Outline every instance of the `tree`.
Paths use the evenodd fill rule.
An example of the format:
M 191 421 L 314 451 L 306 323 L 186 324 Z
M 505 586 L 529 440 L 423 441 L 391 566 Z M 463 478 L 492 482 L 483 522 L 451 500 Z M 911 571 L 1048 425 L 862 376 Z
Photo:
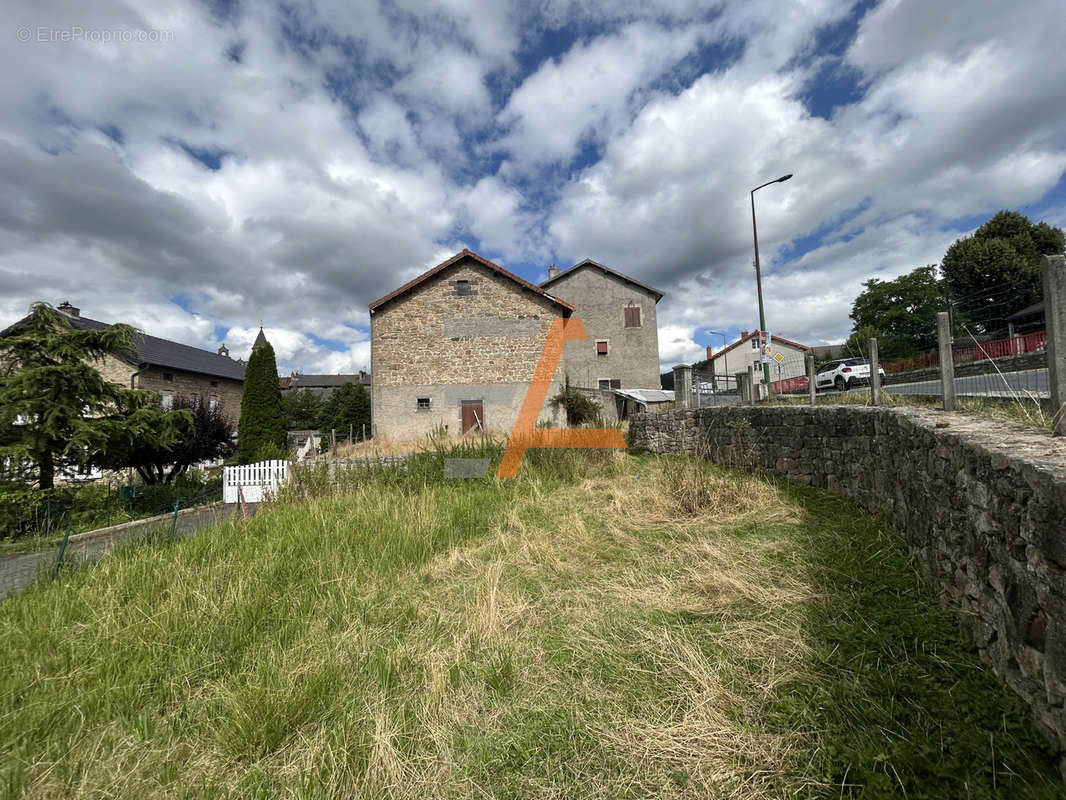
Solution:
M 260 453 L 272 455 L 287 448 L 286 418 L 283 410 L 275 356 L 272 346 L 265 341 L 254 348 L 246 367 L 241 404 L 241 414 L 238 426 L 238 455 L 240 463 L 250 463 L 260 460 Z
M 1005 319 L 1013 313 L 1040 301 L 1042 296 L 1041 255 L 1062 253 L 1066 243 L 1062 230 L 1043 223 L 1034 224 L 1024 215 L 1010 211 L 1001 211 L 976 230 L 972 237 L 960 238 L 950 246 L 941 262 L 941 272 L 951 300 L 956 319 L 972 326 L 975 333 L 991 334 L 1006 331 Z
M 364 386 L 347 382 L 335 390 L 323 406 L 318 423 L 319 430 L 326 431 L 333 429 L 340 431 L 347 431 L 350 425 L 355 437 L 361 439 L 363 435 L 364 427 L 369 428 L 370 422 L 370 397 Z
M 150 405 L 151 417 L 146 417 L 149 423 L 142 435 L 116 442 L 107 448 L 100 465 L 110 469 L 133 467 L 147 485 L 169 484 L 195 464 L 205 461 L 228 457 L 233 451 L 234 427 L 223 412 L 221 405 L 212 406 L 198 397 L 191 398 L 180 396 L 174 398 L 172 411 L 164 411 L 157 399 Z M 182 413 L 190 423 L 183 426 L 180 438 L 168 446 L 161 445 L 154 433 L 155 428 L 166 423 L 167 418 Z
M 135 330 L 127 325 L 115 325 L 99 330 L 76 330 L 64 316 L 45 303 L 34 303 L 27 318 L 6 331 L 0 342 L 0 430 L 5 431 L 0 447 L 0 456 L 10 463 L 27 465 L 19 477 L 31 479 L 42 489 L 53 489 L 56 472 L 70 467 L 100 463 L 109 446 L 134 439 L 150 431 L 164 447 L 177 441 L 185 423 L 182 414 L 159 420 L 152 414 L 150 394 L 106 381 L 92 363 L 109 353 L 132 354 Z
M 282 403 L 288 429 L 316 429 L 319 424 L 325 402 L 307 388 L 299 391 L 291 391 L 283 395 Z
M 855 299 L 850 316 L 854 323 L 856 332 L 847 343 L 852 346 L 847 352 L 866 352 L 869 336 L 875 336 L 878 340 L 879 355 L 883 358 L 900 358 L 914 355 L 936 347 L 937 342 L 936 321 L 938 312 L 944 310 L 945 303 L 941 286 L 936 277 L 936 265 L 927 265 L 890 281 L 871 279 L 863 283 L 864 291 Z

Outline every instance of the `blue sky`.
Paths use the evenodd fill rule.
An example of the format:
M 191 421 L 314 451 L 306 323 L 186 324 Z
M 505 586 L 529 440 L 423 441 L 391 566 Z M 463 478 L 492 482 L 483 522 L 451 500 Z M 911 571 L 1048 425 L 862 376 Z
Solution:
M 274 343 L 282 370 L 348 372 L 369 366 L 367 304 L 466 246 L 535 282 L 549 267 L 592 258 L 666 291 L 659 308 L 661 367 L 698 358 L 705 346 L 756 324 L 749 190 L 786 172 L 796 176 L 756 194 L 768 324 L 775 333 L 810 344 L 841 341 L 850 331 L 850 305 L 869 277 L 890 278 L 939 259 L 949 244 L 1004 207 L 1064 226 L 1066 202 L 1066 55 L 1058 40 L 1066 19 L 1061 2 L 831 2 L 562 2 L 291 0 L 283 4 L 166 1 L 139 5 L 108 0 L 98 3 L 17 4 L 0 25 L 0 213 L 0 324 L 15 320 L 36 300 L 70 300 L 90 317 L 136 324 L 149 332 L 214 350 L 224 339 L 234 356 L 246 354 L 261 322 Z

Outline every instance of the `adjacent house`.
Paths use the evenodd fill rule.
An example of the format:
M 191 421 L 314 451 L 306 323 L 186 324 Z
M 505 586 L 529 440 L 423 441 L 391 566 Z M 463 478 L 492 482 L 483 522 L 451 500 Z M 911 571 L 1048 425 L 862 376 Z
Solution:
M 362 385 L 369 391 L 371 387 L 371 375 L 361 369 L 359 373 L 345 374 L 306 374 L 295 372 L 288 377 L 278 378 L 283 398 L 289 392 L 307 390 L 320 399 L 329 399 L 333 392 L 347 383 L 351 383 L 355 386 Z
M 153 391 L 161 396 L 164 407 L 168 407 L 177 396 L 200 397 L 212 405 L 221 404 L 224 413 L 234 424 L 238 421 L 245 368 L 243 363 L 230 358 L 224 343 L 216 353 L 150 335 L 139 335 L 134 338 L 135 355 L 108 354 L 95 365 L 106 380 L 131 388 Z M 65 301 L 55 309 L 65 316 L 74 328 L 82 330 L 108 328 L 111 324 L 84 317 L 78 308 Z M 21 323 L 16 322 L 8 330 L 15 328 Z
M 575 315 L 582 319 L 589 340 L 567 342 L 564 355 L 566 370 L 572 384 L 580 387 L 606 389 L 658 389 L 660 385 L 656 308 L 664 293 L 589 258 L 564 271 L 551 267 L 548 279 L 539 286 L 563 298 L 575 307 Z
M 703 382 L 709 379 L 716 382 L 719 377 L 727 378 L 721 389 L 735 389 L 737 385 L 730 380 L 738 373 L 746 373 L 748 367 L 753 367 L 759 382 L 763 371 L 763 366 L 760 360 L 759 333 L 743 331 L 738 339 L 717 353 L 712 353 L 711 348 L 707 347 L 707 359 L 693 368 Z M 806 375 L 805 356 L 810 347 L 771 333 L 771 351 L 775 359 L 771 364 L 771 381 L 776 383 Z
M 554 320 L 571 317 L 575 306 L 466 249 L 370 304 L 371 331 L 372 423 L 374 436 L 394 438 L 418 437 L 439 429 L 454 433 L 475 429 L 508 432 L 512 429 Z M 561 364 L 554 377 L 549 396 L 561 390 L 564 372 Z M 542 412 L 542 419 L 555 419 L 547 406 Z
M 373 435 L 397 438 L 417 437 L 437 429 L 463 433 L 473 429 L 509 432 L 513 427 L 553 321 L 580 316 L 589 339 L 567 343 L 547 397 L 561 391 L 568 375 L 573 386 L 601 391 L 615 405 L 614 389 L 659 389 L 656 305 L 663 293 L 589 259 L 565 271 L 552 269 L 542 285 L 534 285 L 466 249 L 370 305 Z M 545 403 L 539 421 L 563 424 L 562 416 Z M 615 411 L 602 401 L 605 411 Z

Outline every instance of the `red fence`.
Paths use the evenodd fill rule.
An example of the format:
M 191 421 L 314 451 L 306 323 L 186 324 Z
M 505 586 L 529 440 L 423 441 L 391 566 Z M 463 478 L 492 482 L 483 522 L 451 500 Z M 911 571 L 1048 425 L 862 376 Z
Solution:
M 808 386 L 808 380 L 807 376 L 798 376 L 791 378 L 772 382 L 771 386 L 773 393 L 779 393 L 806 390 Z
M 1046 345 L 1046 331 L 1037 331 L 1032 333 L 994 340 L 956 344 L 953 348 L 953 360 L 956 364 L 966 362 L 1006 357 L 1044 350 Z M 939 366 L 939 355 L 935 351 L 910 358 L 882 363 L 886 373 Z

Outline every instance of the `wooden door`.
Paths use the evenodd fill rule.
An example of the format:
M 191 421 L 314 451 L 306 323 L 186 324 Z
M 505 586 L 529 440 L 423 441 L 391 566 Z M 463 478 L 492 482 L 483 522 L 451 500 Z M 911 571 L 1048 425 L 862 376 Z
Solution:
M 462 434 L 472 429 L 484 430 L 484 418 L 483 405 L 481 401 L 462 401 Z

